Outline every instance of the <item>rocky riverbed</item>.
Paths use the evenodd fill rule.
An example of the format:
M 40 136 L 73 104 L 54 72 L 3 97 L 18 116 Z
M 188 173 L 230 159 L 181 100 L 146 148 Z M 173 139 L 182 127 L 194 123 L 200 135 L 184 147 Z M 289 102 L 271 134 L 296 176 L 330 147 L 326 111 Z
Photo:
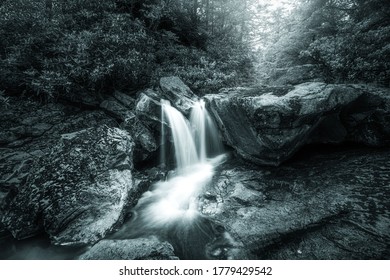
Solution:
M 202 213 L 221 223 L 236 242 L 231 258 L 290 259 L 388 259 L 390 255 L 390 198 L 389 194 L 390 182 L 390 149 L 368 149 L 357 146 L 351 147 L 345 146 L 339 147 L 314 146 L 303 150 L 290 161 L 277 168 L 261 168 L 231 161 L 222 167 L 213 185 L 203 196 Z
M 99 107 L 87 109 L 68 104 L 42 104 L 34 100 L 10 98 L 8 104 L 1 104 L 0 122 L 0 259 L 38 258 L 127 259 L 174 259 L 178 258 L 245 259 L 390 259 L 390 152 L 389 148 L 390 98 L 388 89 L 357 85 L 329 85 L 322 83 L 307 83 L 293 87 L 236 88 L 205 96 L 206 104 L 218 126 L 229 156 L 226 162 L 217 167 L 211 184 L 203 189 L 199 197 L 200 220 L 184 232 L 179 226 L 171 236 L 154 235 L 128 239 L 115 237 L 115 233 L 126 228 L 126 224 L 132 217 L 132 209 L 140 197 L 155 182 L 166 177 L 166 165 L 162 170 L 158 160 L 160 148 L 170 148 L 170 140 L 164 143 L 160 140 L 161 132 L 168 131 L 170 125 L 161 121 L 161 98 L 166 99 L 187 117 L 192 101 L 200 99 L 176 77 L 168 77 L 161 80 L 161 88 L 143 90 L 133 97 L 119 92 L 101 102 Z

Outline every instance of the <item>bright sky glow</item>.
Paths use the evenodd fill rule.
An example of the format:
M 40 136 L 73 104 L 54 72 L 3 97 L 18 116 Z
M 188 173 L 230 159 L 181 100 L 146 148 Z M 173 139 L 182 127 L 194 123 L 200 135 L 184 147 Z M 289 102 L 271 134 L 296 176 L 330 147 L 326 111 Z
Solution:
M 272 9 L 277 9 L 281 8 L 285 9 L 290 10 L 293 8 L 293 4 L 294 0 L 252 0 L 257 2 L 260 4 L 268 4 L 270 5 Z
M 288 18 L 295 8 L 298 6 L 299 0 L 251 0 L 251 6 L 255 15 L 252 17 L 253 27 L 254 27 L 250 34 L 254 50 L 263 50 L 267 49 L 272 41 L 274 34 L 280 34 L 282 24 L 285 19 Z

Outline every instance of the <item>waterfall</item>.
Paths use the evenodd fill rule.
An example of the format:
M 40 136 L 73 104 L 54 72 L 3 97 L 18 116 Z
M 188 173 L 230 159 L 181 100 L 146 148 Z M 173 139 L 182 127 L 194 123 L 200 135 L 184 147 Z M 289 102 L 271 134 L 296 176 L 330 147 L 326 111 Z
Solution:
M 169 101 L 161 100 L 161 106 L 162 114 L 161 143 L 167 143 L 165 127 L 168 123 L 171 138 L 174 147 L 176 168 L 172 175 L 164 181 L 157 182 L 146 192 L 142 196 L 133 210 L 134 214 L 132 220 L 113 236 L 117 238 L 131 238 L 153 234 L 156 234 L 170 240 L 172 234 L 185 233 L 192 236 L 192 229 L 197 227 L 199 232 L 208 236 L 199 238 L 210 243 L 212 228 L 211 224 L 198 213 L 198 197 L 202 190 L 209 185 L 214 174 L 214 169 L 224 158 L 222 147 L 217 130 L 202 100 L 194 103 L 189 121 L 176 109 L 170 105 Z M 165 148 L 161 151 L 162 166 L 167 166 L 166 161 Z M 174 243 L 185 237 L 182 236 L 175 241 L 169 240 Z
M 200 162 L 205 162 L 207 158 L 217 155 L 221 154 L 223 150 L 221 142 L 219 138 L 218 131 L 205 106 L 205 102 L 203 100 L 199 100 L 199 101 L 195 103 L 192 109 L 190 117 L 190 121 L 192 130 L 193 139 L 194 139 Z
M 161 101 L 162 111 L 162 120 L 166 118 L 170 126 L 174 146 L 175 154 L 175 158 L 177 166 L 177 171 L 182 171 L 187 168 L 199 162 L 199 160 L 192 133 L 191 132 L 190 125 L 181 113 L 176 109 L 170 105 L 169 101 L 163 100 Z M 166 135 L 162 133 L 161 138 L 163 139 Z
M 223 151 L 222 145 L 219 138 L 218 131 L 206 108 L 203 100 L 195 101 L 192 108 L 189 121 L 176 109 L 170 105 L 169 101 L 162 100 L 162 114 L 161 143 L 166 143 L 165 126 L 165 121 L 169 122 L 175 151 L 175 157 L 177 170 L 181 171 L 198 163 L 204 163 L 213 156 L 220 155 Z M 164 148 L 161 158 L 163 164 L 165 165 L 166 163 L 165 149 Z

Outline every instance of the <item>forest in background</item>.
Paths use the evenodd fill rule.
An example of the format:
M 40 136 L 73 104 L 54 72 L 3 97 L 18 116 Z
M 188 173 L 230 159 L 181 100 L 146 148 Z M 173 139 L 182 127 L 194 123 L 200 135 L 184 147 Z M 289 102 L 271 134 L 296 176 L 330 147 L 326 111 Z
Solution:
M 373 83 L 390 87 L 390 2 L 377 0 L 304 0 L 300 1 L 232 0 L 74 0 L 0 0 L 0 92 L 3 99 L 5 94 L 23 94 L 27 96 L 37 96 L 46 100 L 85 94 L 99 98 L 117 90 L 132 94 L 143 88 L 155 86 L 160 76 L 177 75 L 198 94 L 208 93 L 227 87 L 273 82 L 273 74 L 279 70 L 305 65 L 314 65 L 324 82 L 341 83 L 346 82 Z

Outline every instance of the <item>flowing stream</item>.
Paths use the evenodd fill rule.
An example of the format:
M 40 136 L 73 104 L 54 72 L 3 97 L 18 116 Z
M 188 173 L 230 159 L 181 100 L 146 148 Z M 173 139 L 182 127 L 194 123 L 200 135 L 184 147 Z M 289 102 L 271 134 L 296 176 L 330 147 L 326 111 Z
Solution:
M 175 247 L 175 253 L 182 258 L 201 259 L 208 258 L 205 248 L 218 238 L 219 233 L 212 222 L 201 216 L 198 211 L 198 197 L 201 191 L 210 184 L 214 173 L 214 169 L 224 158 L 222 146 L 215 126 L 207 111 L 203 100 L 194 103 L 189 121 L 176 109 L 170 105 L 169 101 L 162 100 L 162 143 L 166 143 L 165 126 L 164 121 L 168 124 L 174 148 L 176 168 L 166 179 L 153 185 L 150 190 L 143 194 L 138 203 L 133 210 L 133 218 L 112 237 L 124 239 L 152 235 L 158 235 L 162 240 L 167 240 Z M 164 149 L 161 154 L 162 164 L 166 165 L 166 152 Z
M 208 113 L 202 100 L 194 103 L 189 120 L 186 118 L 167 101 L 162 100 L 161 138 L 162 147 L 165 147 L 165 143 L 172 143 L 174 153 L 175 167 L 164 180 L 153 184 L 148 191 L 143 194 L 138 203 L 132 210 L 132 218 L 107 239 L 129 239 L 154 235 L 163 241 L 171 242 L 177 256 L 181 259 L 197 259 L 226 258 L 226 250 L 223 249 L 229 241 L 224 229 L 200 214 L 198 210 L 198 198 L 202 191 L 210 185 L 214 174 L 215 167 L 223 161 L 225 157 L 219 137 L 218 131 Z M 41 236 L 20 241 L 15 240 L 10 236 L 0 238 L 0 245 L 4 248 L 0 254 L 0 259 L 73 259 L 89 248 L 79 248 L 55 246 L 51 244 L 47 236 Z M 168 166 L 166 158 L 172 158 L 164 148 L 161 152 L 162 166 Z

